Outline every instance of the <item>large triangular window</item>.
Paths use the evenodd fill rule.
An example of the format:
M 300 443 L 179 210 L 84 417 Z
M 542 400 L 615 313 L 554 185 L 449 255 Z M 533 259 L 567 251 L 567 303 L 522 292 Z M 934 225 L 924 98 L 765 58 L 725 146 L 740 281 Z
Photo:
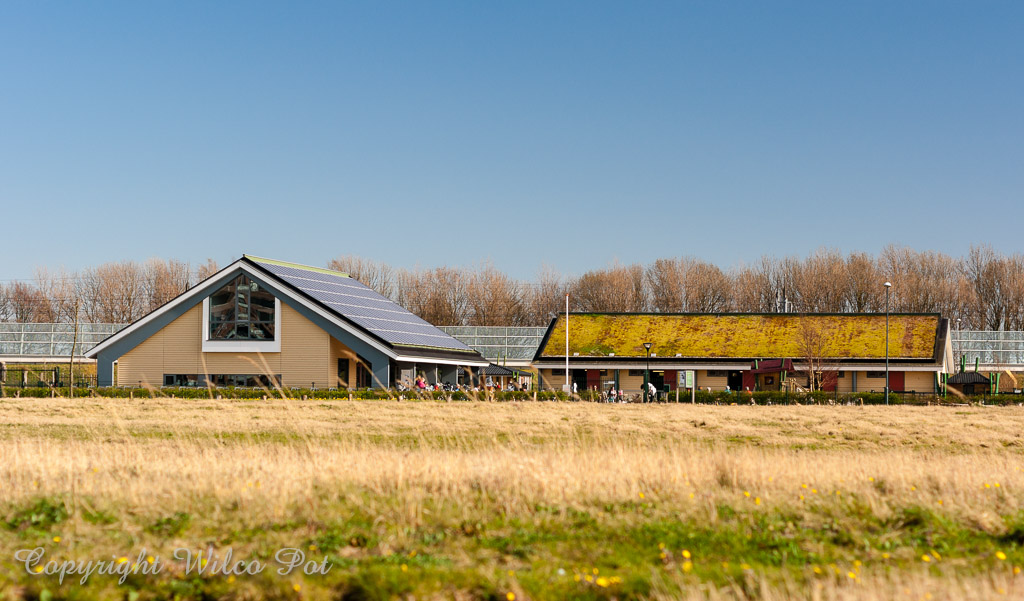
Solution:
M 276 333 L 276 303 L 273 294 L 245 275 L 240 275 L 210 296 L 208 300 L 208 341 L 274 341 Z

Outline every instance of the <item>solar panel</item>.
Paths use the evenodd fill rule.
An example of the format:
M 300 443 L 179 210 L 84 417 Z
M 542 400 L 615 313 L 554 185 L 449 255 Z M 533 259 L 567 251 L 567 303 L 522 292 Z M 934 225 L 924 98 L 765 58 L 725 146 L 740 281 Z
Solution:
M 258 265 L 321 303 L 334 312 L 343 316 L 391 344 L 423 346 L 456 350 L 473 351 L 468 346 L 353 278 L 312 269 L 308 269 L 251 259 Z

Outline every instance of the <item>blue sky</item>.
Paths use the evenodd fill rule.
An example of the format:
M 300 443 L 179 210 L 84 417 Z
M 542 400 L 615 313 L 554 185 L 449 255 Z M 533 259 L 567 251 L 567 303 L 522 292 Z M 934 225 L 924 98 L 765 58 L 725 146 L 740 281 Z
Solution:
M 1024 2 L 477 2 L 269 3 L 247 2 L 0 2 L 0 197 L 4 218 L 1 279 L 30 277 L 36 264 L 74 269 L 110 261 L 159 257 L 226 263 L 244 252 L 319 265 L 340 254 L 356 254 L 402 266 L 468 265 L 488 260 L 516 277 L 531 278 L 544 262 L 568 273 L 667 256 L 695 255 L 725 267 L 766 255 L 803 255 L 821 246 L 875 253 L 889 242 L 961 255 L 973 243 L 988 242 L 1005 253 L 1020 252 L 1024 193 Z

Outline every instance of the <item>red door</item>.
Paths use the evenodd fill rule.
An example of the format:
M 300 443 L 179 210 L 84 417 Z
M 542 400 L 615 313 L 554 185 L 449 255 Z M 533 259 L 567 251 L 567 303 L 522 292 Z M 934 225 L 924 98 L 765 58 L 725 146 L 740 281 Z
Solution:
M 890 391 L 903 391 L 905 387 L 905 376 L 904 372 L 899 372 L 889 371 L 889 387 Z
M 600 390 L 600 370 L 586 370 L 587 385 L 587 389 L 592 390 L 596 387 Z
M 748 390 L 753 391 L 756 385 L 756 374 L 755 374 L 748 370 L 742 372 L 742 383 L 744 391 Z

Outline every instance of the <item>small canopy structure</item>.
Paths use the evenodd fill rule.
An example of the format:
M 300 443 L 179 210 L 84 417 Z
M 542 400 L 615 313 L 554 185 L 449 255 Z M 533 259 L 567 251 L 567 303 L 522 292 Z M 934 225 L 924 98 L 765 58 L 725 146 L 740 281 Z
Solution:
M 471 375 L 466 369 L 460 368 L 458 374 L 460 383 L 464 383 L 468 385 L 480 385 L 480 379 L 485 382 L 489 380 L 493 385 L 503 388 L 507 387 L 508 382 L 522 378 L 532 378 L 533 374 L 529 371 L 502 366 L 492 363 L 478 370 L 473 370 Z

